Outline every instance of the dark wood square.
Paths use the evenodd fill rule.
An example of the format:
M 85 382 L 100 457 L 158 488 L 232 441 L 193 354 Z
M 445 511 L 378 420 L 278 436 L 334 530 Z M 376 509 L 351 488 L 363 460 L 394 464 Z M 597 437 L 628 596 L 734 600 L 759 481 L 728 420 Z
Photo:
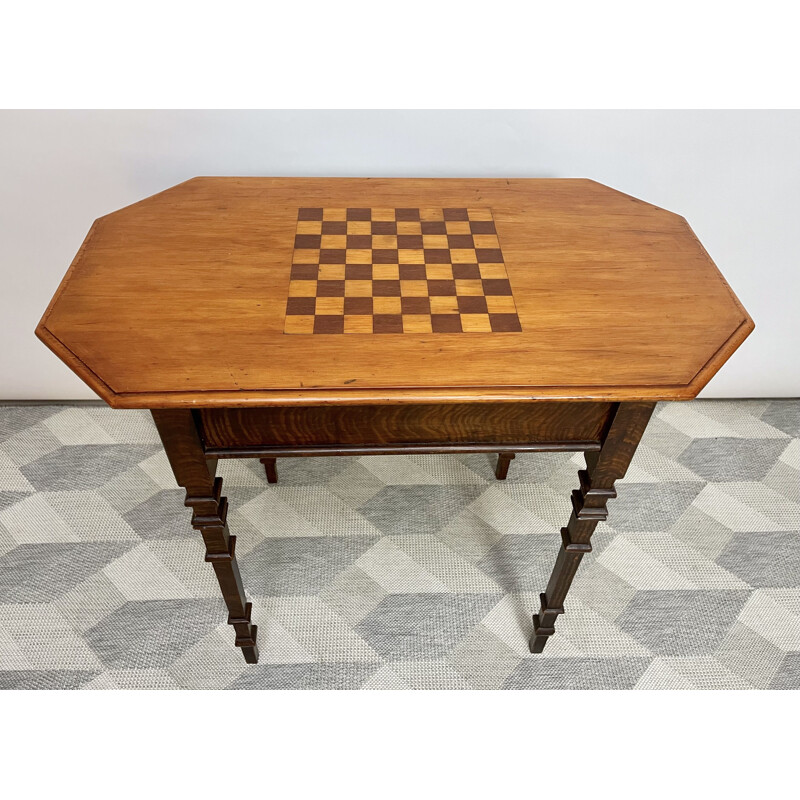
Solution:
M 319 249 L 321 241 L 321 236 L 316 234 L 297 234 L 295 237 L 295 241 L 294 245 L 295 249 Z
M 461 321 L 460 315 L 456 314 L 434 314 L 431 316 L 432 324 L 432 329 L 434 333 L 455 333 L 462 332 Z
M 403 314 L 431 314 L 430 297 L 403 297 L 401 300 Z
M 344 331 L 344 317 L 341 315 L 319 315 L 314 317 L 313 333 L 318 334 L 342 334 Z
M 486 298 L 481 296 L 459 296 L 457 300 L 458 304 L 459 312 L 463 314 L 468 313 L 479 313 L 484 314 L 488 312 L 487 303 Z
M 371 221 L 371 209 L 367 208 L 348 208 L 346 214 L 347 221 Z
M 372 279 L 372 264 L 347 264 L 345 268 L 345 279 L 363 281 Z
M 403 333 L 402 316 L 396 315 L 376 314 L 373 318 L 373 332 L 377 334 L 386 333 Z
M 344 302 L 344 315 L 372 315 L 373 311 L 373 301 L 371 297 L 345 297 Z

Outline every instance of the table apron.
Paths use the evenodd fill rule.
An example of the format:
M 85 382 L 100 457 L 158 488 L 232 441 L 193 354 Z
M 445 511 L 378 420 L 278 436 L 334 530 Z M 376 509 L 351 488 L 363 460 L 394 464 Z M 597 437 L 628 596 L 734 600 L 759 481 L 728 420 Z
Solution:
M 207 456 L 225 457 L 350 455 L 454 452 L 539 451 L 557 450 L 582 451 L 598 449 L 617 404 L 604 402 L 545 402 L 294 407 L 198 409 L 194 413 Z

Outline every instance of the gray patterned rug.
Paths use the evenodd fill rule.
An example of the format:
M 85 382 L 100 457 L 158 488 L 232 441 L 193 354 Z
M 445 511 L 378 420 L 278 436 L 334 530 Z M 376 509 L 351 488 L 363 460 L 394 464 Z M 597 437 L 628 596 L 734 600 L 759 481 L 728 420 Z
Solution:
M 0 406 L 0 688 L 143 688 L 520 689 L 571 688 L 800 689 L 800 401 L 696 401 L 660 405 L 608 517 L 593 536 L 594 552 L 583 561 L 555 634 L 540 657 L 526 651 L 532 618 L 556 555 L 582 455 L 524 454 L 512 462 L 507 482 L 493 480 L 493 458 L 480 455 L 279 460 L 279 485 L 269 487 L 257 459 L 220 463 L 245 585 L 259 630 L 260 664 L 248 667 L 234 647 L 223 601 L 168 466 L 148 413 L 93 406 Z

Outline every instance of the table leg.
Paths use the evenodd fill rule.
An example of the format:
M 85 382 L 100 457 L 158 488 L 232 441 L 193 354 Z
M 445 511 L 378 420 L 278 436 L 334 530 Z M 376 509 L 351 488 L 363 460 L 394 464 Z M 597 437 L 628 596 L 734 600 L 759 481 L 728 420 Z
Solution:
M 270 484 L 276 484 L 278 480 L 276 465 L 277 458 L 260 458 L 260 462 L 264 465 L 267 479 Z
M 511 452 L 499 452 L 495 473 L 497 480 L 505 480 L 507 477 L 510 461 L 515 458 L 515 453 Z
M 598 522 L 607 518 L 606 502 L 616 496 L 614 482 L 624 477 L 654 408 L 654 403 L 617 403 L 603 438 L 600 451 L 585 452 L 587 469 L 579 471 L 580 489 L 573 491 L 571 499 L 573 508 L 567 527 L 561 529 L 562 545 L 546 590 L 540 595 L 541 609 L 533 618 L 534 631 L 530 643 L 531 653 L 542 653 L 549 636 L 553 634 L 555 621 L 558 615 L 564 612 L 563 604 L 572 581 L 584 554 L 591 551 L 590 539 Z
M 256 643 L 257 627 L 251 623 L 251 605 L 246 600 L 235 552 L 235 536 L 230 535 L 227 524 L 227 498 L 221 496 L 222 478 L 215 478 L 216 459 L 206 459 L 192 411 L 180 409 L 153 409 L 152 414 L 177 482 L 186 490 L 185 505 L 193 509 L 192 526 L 202 534 L 206 547 L 205 560 L 212 564 L 229 612 L 228 623 L 233 626 L 236 634 L 235 645 L 241 647 L 246 663 L 257 663 L 259 654 Z

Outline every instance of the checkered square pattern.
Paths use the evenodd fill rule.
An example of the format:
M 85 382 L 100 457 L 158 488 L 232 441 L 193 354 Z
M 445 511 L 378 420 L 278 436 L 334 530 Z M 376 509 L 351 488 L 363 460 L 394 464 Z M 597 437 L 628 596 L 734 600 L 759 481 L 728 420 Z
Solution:
M 284 332 L 288 334 L 471 333 L 520 332 L 521 327 L 492 215 L 489 208 L 392 208 L 299 208 Z

